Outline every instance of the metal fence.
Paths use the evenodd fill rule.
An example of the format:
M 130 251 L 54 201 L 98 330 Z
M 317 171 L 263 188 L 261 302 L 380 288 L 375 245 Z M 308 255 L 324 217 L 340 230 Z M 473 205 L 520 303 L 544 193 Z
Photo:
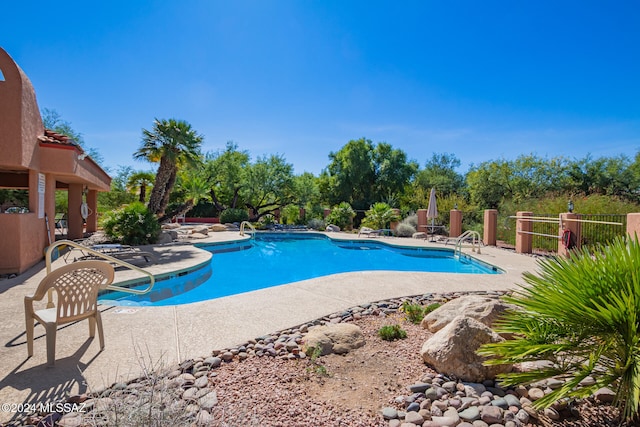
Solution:
M 559 215 L 547 214 L 533 214 L 534 217 L 548 218 L 548 222 L 532 222 L 533 233 L 537 233 L 532 235 L 532 249 L 545 252 L 557 252 L 558 248 L 558 238 L 549 236 L 559 236 Z
M 591 249 L 599 244 L 607 245 L 617 237 L 625 237 L 627 218 L 626 214 L 581 214 L 581 219 L 594 222 L 581 222 L 581 246 Z M 556 252 L 558 247 L 558 238 L 553 236 L 560 236 L 558 214 L 532 214 L 538 218 L 546 218 L 549 222 L 542 220 L 532 222 L 532 246 L 534 251 Z M 510 244 L 515 245 L 516 231 L 515 219 L 507 217 L 498 223 L 498 238 Z M 622 225 L 611 224 L 617 223 Z
M 582 214 L 581 219 L 589 221 L 596 221 L 610 223 L 620 223 L 620 225 L 585 222 L 581 223 L 582 229 L 582 234 L 581 245 L 590 248 L 600 244 L 606 245 L 613 241 L 617 237 L 626 237 L 627 215 L 623 214 Z

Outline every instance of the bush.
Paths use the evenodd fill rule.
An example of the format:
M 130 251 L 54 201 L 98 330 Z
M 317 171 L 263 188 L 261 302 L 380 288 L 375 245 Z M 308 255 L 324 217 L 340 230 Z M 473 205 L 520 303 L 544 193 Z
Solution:
M 640 378 L 640 244 L 636 238 L 627 243 L 619 237 L 610 246 L 602 247 L 593 255 L 585 250 L 574 251 L 569 258 L 542 259 L 539 263 L 539 275 L 524 273 L 525 285 L 506 300 L 522 309 L 509 312 L 498 321 L 496 332 L 514 334 L 515 339 L 481 347 L 479 354 L 495 357 L 487 363 L 495 364 L 545 361 L 546 365 L 530 371 L 500 375 L 503 385 L 529 383 L 553 377 L 563 378 L 566 384 L 533 403 L 537 408 L 546 407 L 563 398 L 583 398 L 589 396 L 601 387 L 608 387 L 616 392 L 616 403 L 622 407 L 627 418 L 637 417 L 640 412 L 640 396 L 638 389 Z M 588 375 L 595 380 L 593 384 L 582 382 Z
M 425 314 L 425 310 L 423 306 L 419 304 L 412 304 L 408 301 L 404 301 L 400 310 L 405 313 L 407 320 L 415 324 L 419 324 L 423 319 Z
M 403 219 L 401 223 L 403 224 L 407 224 L 413 226 L 414 230 L 418 228 L 418 218 L 416 214 L 412 214 Z
M 364 220 L 362 221 L 362 225 L 374 229 L 388 229 L 391 222 L 396 221 L 399 219 L 395 211 L 386 203 L 376 203 L 367 211 L 366 211 Z
M 398 224 L 395 231 L 396 231 L 396 235 L 399 237 L 412 237 L 415 232 L 416 234 L 416 228 L 409 224 L 404 222 L 399 224 Z
M 141 202 L 135 202 L 113 211 L 106 213 L 101 223 L 106 235 L 112 239 L 128 245 L 142 245 L 154 243 L 157 239 L 160 232 L 160 226 L 154 214 L 147 210 L 147 208 Z
M 355 216 L 355 213 L 349 203 L 343 202 L 336 206 L 333 207 L 330 214 L 327 218 L 327 223 L 333 224 L 337 226 L 341 229 L 350 229 L 352 226 L 352 221 Z
M 392 341 L 400 339 L 404 339 L 407 337 L 407 333 L 396 324 L 397 325 L 387 325 L 382 327 L 378 330 L 378 334 L 380 338 L 386 341 Z
M 293 204 L 285 206 L 281 211 L 281 216 L 283 225 L 284 224 L 292 225 L 301 223 L 300 212 L 300 207 Z
M 229 223 L 239 223 L 243 221 L 248 221 L 249 217 L 247 211 L 243 209 L 229 208 L 221 212 L 220 217 L 220 221 L 222 224 Z
M 324 221 L 320 219 L 314 219 L 316 218 L 309 220 L 308 225 L 307 223 L 308 228 L 315 230 L 321 231 L 325 229 L 326 226 Z

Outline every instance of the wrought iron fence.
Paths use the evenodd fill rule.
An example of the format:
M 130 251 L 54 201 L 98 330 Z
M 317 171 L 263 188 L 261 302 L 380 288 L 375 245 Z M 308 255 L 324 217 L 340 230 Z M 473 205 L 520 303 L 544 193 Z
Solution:
M 597 221 L 601 223 L 584 222 L 580 224 L 582 228 L 581 233 L 582 236 L 581 241 L 582 246 L 590 248 L 600 244 L 606 245 L 613 241 L 617 237 L 626 237 L 627 214 L 582 214 L 580 219 L 590 221 Z M 618 223 L 622 225 L 608 224 L 610 223 Z
M 588 248 L 592 248 L 599 244 L 606 245 L 619 236 L 625 237 L 627 216 L 623 214 L 581 214 L 581 220 L 594 222 L 581 222 L 581 245 Z M 558 214 L 534 214 L 533 217 L 548 218 L 549 222 L 537 221 L 532 223 L 532 246 L 534 251 L 556 252 L 558 247 L 558 238 L 553 236 L 560 236 Z M 516 232 L 516 220 L 503 215 L 498 224 L 498 239 L 515 246 Z
M 545 252 L 557 252 L 558 248 L 559 224 L 559 216 L 551 214 L 534 214 L 535 217 L 548 218 L 548 222 L 533 222 L 533 233 L 537 233 L 532 235 L 532 249 Z

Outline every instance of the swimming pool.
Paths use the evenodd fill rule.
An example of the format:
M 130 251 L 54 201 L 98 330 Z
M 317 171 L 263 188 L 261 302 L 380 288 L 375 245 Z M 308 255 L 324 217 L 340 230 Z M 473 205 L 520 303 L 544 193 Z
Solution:
M 391 245 L 375 240 L 335 240 L 318 233 L 258 233 L 254 240 L 200 245 L 198 246 L 213 253 L 211 263 L 202 269 L 170 279 L 158 281 L 150 293 L 143 295 L 134 295 L 114 292 L 103 295 L 100 299 L 103 304 L 112 299 L 117 305 L 175 305 L 207 300 L 333 274 L 360 271 L 377 271 L 432 272 L 478 274 L 500 274 L 497 268 L 465 256 L 458 259 L 449 248 L 421 248 Z

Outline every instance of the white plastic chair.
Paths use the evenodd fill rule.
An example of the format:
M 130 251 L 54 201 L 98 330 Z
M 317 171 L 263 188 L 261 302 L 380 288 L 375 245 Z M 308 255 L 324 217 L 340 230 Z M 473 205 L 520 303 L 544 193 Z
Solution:
M 114 268 L 107 262 L 91 260 L 93 261 L 81 261 L 61 267 L 51 272 L 40 282 L 34 295 L 25 297 L 25 307 L 26 329 L 28 356 L 33 356 L 34 326 L 35 319 L 45 327 L 47 346 L 47 364 L 53 367 L 55 359 L 56 332 L 59 325 L 73 322 L 85 319 L 89 319 L 89 336 L 94 337 L 97 323 L 101 351 L 104 347 L 104 337 L 100 312 L 97 307 L 97 301 L 98 291 L 112 283 L 114 279 Z M 34 310 L 33 302 L 42 300 L 47 294 L 49 289 L 55 290 L 57 297 L 55 307 L 39 310 Z

